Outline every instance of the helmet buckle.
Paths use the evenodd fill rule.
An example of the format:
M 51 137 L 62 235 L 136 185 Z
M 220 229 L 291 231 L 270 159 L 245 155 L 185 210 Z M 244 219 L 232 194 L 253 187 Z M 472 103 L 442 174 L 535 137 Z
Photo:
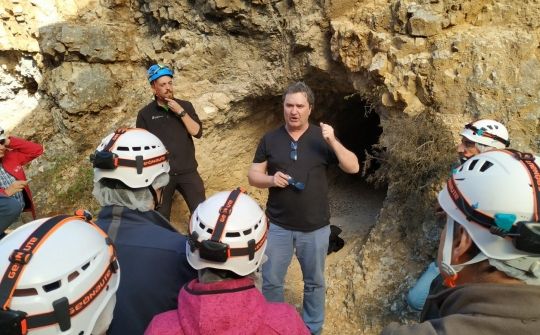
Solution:
M 232 207 L 228 206 L 230 207 L 222 206 L 219 211 L 220 214 L 223 215 L 230 216 L 230 215 L 232 212 Z
M 16 249 L 15 249 L 9 257 L 9 261 L 14 263 L 23 264 L 28 264 L 28 263 L 32 257 L 32 253 L 24 250 Z

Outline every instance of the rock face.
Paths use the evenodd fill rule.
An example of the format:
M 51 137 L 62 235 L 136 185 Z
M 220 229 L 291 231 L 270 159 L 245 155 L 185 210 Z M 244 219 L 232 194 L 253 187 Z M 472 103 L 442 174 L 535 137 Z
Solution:
M 92 174 L 86 158 L 101 138 L 119 126 L 133 126 L 137 111 L 152 99 L 145 75 L 146 68 L 157 61 L 174 67 L 176 95 L 192 101 L 204 123 L 205 136 L 197 144 L 198 160 L 208 193 L 247 184 L 245 176 L 259 136 L 281 122 L 281 93 L 291 81 L 303 79 L 314 89 L 317 99 L 314 120 L 332 117 L 341 98 L 359 94 L 369 108 L 380 116 L 383 132 L 379 141 L 387 155 L 378 174 L 388 183 L 388 193 L 377 222 L 366 241 L 359 238 L 351 252 L 328 271 L 329 289 L 326 334 L 362 333 L 375 335 L 389 319 L 410 317 L 403 301 L 403 293 L 433 254 L 437 232 L 430 210 L 440 181 L 446 176 L 443 167 L 453 157 L 452 146 L 457 143 L 459 127 L 475 118 L 494 118 L 508 125 L 514 149 L 540 151 L 540 4 L 536 1 L 492 0 L 488 1 L 428 0 L 319 1 L 309 0 L 174 0 L 28 1 L 0 0 L 0 123 L 9 130 L 47 144 L 47 154 L 30 169 L 36 180 L 36 197 L 42 216 L 89 203 L 91 183 L 80 181 Z M 252 188 L 252 192 L 262 203 L 267 193 Z M 353 134 L 361 143 L 363 134 Z

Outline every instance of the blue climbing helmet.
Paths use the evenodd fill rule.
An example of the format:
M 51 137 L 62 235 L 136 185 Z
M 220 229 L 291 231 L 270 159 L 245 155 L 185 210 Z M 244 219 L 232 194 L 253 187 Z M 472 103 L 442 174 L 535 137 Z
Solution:
M 148 68 L 147 73 L 148 79 L 150 83 L 151 83 L 155 80 L 163 76 L 168 76 L 173 77 L 173 71 L 168 67 L 164 65 L 156 64 L 154 64 Z

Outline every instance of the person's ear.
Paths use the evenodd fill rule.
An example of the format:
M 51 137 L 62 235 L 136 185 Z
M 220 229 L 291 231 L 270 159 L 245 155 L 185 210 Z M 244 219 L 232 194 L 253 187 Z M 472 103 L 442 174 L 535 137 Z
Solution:
M 468 255 L 468 250 L 472 247 L 474 242 L 468 232 L 460 224 L 455 224 L 454 230 L 455 229 L 453 242 L 452 255 L 452 264 L 461 264 L 466 262 L 471 259 Z

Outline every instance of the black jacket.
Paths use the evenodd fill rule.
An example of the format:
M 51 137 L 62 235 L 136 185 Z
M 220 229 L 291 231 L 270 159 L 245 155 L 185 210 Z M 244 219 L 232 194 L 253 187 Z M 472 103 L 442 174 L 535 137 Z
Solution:
M 155 100 L 139 111 L 136 123 L 137 128 L 143 128 L 155 135 L 161 140 L 169 152 L 170 174 L 181 174 L 196 171 L 198 165 L 195 156 L 195 149 L 192 136 L 188 132 L 182 120 L 174 113 L 159 106 Z M 175 99 L 193 120 L 201 126 L 199 132 L 193 137 L 198 138 L 202 137 L 202 124 L 196 113 L 192 104 L 188 101 Z
M 197 272 L 188 264 L 186 256 L 186 237 L 175 231 L 167 220 L 155 211 L 142 212 L 125 207 L 113 206 L 107 206 L 102 208 L 97 221 L 97 225 L 110 235 L 114 241 L 120 266 L 120 284 L 116 295 L 117 299 L 113 319 L 107 334 L 112 335 L 142 335 L 154 315 L 177 308 L 177 295 L 182 285 L 197 277 Z M 109 229 L 114 218 L 113 209 L 120 219 L 120 223 L 116 234 L 112 233 Z

